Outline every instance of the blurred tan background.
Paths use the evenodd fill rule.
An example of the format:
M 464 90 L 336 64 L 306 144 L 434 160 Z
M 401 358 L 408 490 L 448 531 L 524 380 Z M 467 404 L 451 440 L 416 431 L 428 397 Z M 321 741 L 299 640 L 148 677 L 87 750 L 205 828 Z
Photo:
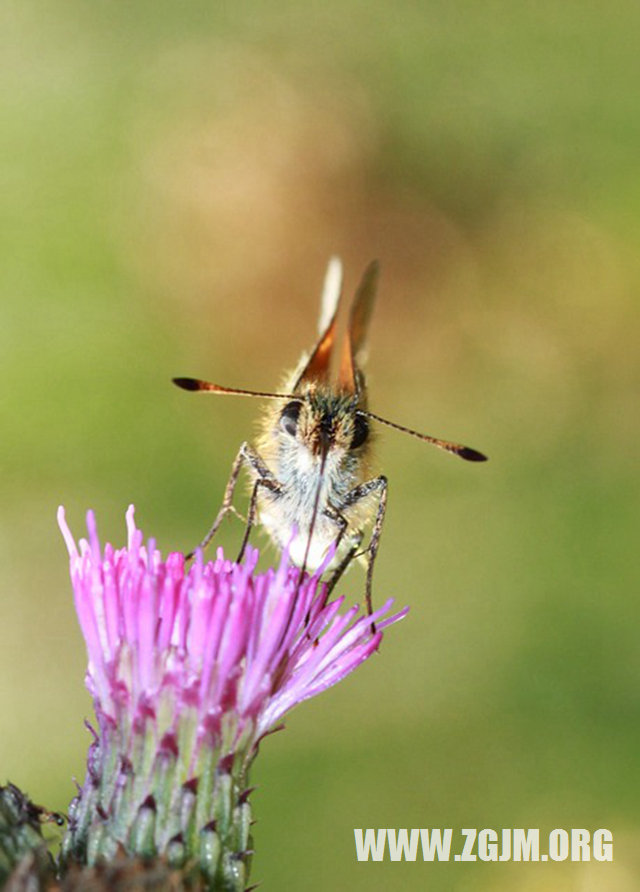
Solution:
M 267 890 L 635 890 L 640 880 L 640 664 L 637 553 L 638 469 L 638 290 L 640 286 L 640 9 L 636 3 L 387 2 L 121 3 L 9 1 L 0 12 L 4 91 L 0 112 L 2 199 L 2 498 L 0 536 L 4 574 L 0 660 L 0 772 L 50 807 L 64 810 L 84 769 L 90 702 L 83 689 L 84 651 L 74 616 L 64 547 L 54 517 L 63 502 L 74 533 L 83 533 L 85 509 L 94 507 L 103 539 L 124 543 L 124 510 L 134 501 L 140 526 L 166 550 L 192 548 L 218 506 L 232 459 L 261 407 L 247 401 L 197 398 L 171 387 L 171 375 L 196 375 L 238 387 L 273 388 L 313 340 L 320 287 L 330 253 L 344 258 L 348 293 L 372 256 L 382 261 L 381 292 L 372 331 L 369 368 L 372 410 L 429 433 L 461 440 L 490 454 L 488 466 L 470 466 L 391 431 L 380 431 L 378 459 L 390 481 L 389 509 L 375 580 L 377 602 L 391 593 L 412 608 L 409 619 L 389 632 L 380 654 L 345 683 L 292 714 L 286 731 L 267 741 L 254 768 L 257 855 L 252 876 Z M 357 864 L 353 827 L 473 827 L 610 828 L 614 833 L 614 864 Z M 361 597 L 362 575 L 355 569 L 344 582 L 351 598 Z M 233 554 L 241 531 L 231 523 L 221 539 Z

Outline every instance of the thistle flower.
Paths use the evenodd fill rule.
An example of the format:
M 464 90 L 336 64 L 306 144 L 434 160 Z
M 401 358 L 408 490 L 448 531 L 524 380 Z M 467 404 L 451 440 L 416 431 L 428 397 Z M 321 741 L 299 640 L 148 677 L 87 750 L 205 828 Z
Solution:
M 248 772 L 261 739 L 277 726 L 292 707 L 342 680 L 380 646 L 383 628 L 403 617 L 407 609 L 390 616 L 391 600 L 370 616 L 358 616 L 358 606 L 342 611 L 343 597 L 327 603 L 327 589 L 317 575 L 300 577 L 300 571 L 289 565 L 285 551 L 278 569 L 256 574 L 258 551 L 249 548 L 243 565 L 227 561 L 219 549 L 216 560 L 205 563 L 200 552 L 188 568 L 182 554 L 172 553 L 164 560 L 151 539 L 145 546 L 131 506 L 127 513 L 128 547 L 116 550 L 108 543 L 101 549 L 92 512 L 87 513 L 88 539 L 75 544 L 61 507 L 57 518 L 68 548 L 76 609 L 88 652 L 87 686 L 93 698 L 98 726 L 89 750 L 86 779 L 72 804 L 62 854 L 64 863 L 94 864 L 124 851 L 132 856 L 162 857 L 168 865 L 210 889 L 245 889 L 251 852 Z

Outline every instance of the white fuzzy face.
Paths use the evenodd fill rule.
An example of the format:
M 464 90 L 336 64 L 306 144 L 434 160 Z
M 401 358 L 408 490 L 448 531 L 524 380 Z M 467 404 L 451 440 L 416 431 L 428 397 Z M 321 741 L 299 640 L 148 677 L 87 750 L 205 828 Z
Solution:
M 290 450 L 291 463 L 295 465 L 296 472 L 300 475 L 306 475 L 317 476 L 319 469 L 319 460 L 318 456 L 314 456 L 308 448 L 303 444 L 298 444 L 295 449 Z
M 291 560 L 300 566 L 306 563 L 308 570 L 314 570 L 322 564 L 331 545 L 336 541 L 341 529 L 339 518 L 344 518 L 348 525 L 343 534 L 339 557 L 344 554 L 356 531 L 351 528 L 349 511 L 344 498 L 363 478 L 369 446 L 367 419 L 355 404 L 352 396 L 316 386 L 305 390 L 296 398 L 269 414 L 267 430 L 263 443 L 269 466 L 280 487 L 277 491 L 259 490 L 259 520 L 279 548 L 289 547 Z

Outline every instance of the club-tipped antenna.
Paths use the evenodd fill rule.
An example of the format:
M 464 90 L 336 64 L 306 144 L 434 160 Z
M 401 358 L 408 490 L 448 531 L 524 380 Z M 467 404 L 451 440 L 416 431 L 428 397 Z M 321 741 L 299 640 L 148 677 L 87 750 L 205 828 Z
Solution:
M 456 455 L 465 460 L 475 462 L 483 462 L 488 460 L 484 454 L 467 446 L 438 438 L 424 434 L 397 423 L 392 422 L 373 413 L 365 410 L 357 410 L 362 414 L 380 423 L 410 435 L 435 446 L 448 452 Z
M 292 400 L 300 398 L 290 394 L 281 394 L 249 390 L 227 387 L 219 385 L 199 379 L 184 377 L 176 377 L 171 380 L 175 385 L 185 390 L 195 392 L 206 392 L 224 395 L 233 395 L 259 398 Z

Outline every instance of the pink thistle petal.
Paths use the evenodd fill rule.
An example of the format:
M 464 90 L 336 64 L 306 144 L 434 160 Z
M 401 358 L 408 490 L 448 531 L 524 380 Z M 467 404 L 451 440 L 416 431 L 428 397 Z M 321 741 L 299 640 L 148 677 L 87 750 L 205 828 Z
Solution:
M 197 763 L 197 748 L 205 741 L 219 740 L 234 727 L 233 738 L 253 752 L 260 738 L 293 706 L 342 680 L 379 647 L 384 627 L 404 617 L 407 608 L 389 616 L 392 600 L 369 616 L 358 616 L 358 606 L 345 610 L 343 597 L 326 603 L 326 586 L 320 582 L 320 571 L 310 578 L 289 565 L 286 550 L 277 569 L 256 574 L 258 551 L 249 547 L 242 566 L 226 560 L 220 548 L 214 561 L 205 563 L 201 551 L 187 569 L 183 555 L 174 552 L 164 560 L 151 539 L 144 547 L 142 533 L 136 526 L 133 505 L 126 512 L 128 547 L 116 551 L 109 543 L 101 550 L 93 512 L 87 514 L 88 539 L 75 544 L 61 507 L 57 518 L 68 550 L 76 609 L 88 652 L 87 683 L 102 721 L 140 729 L 164 714 L 163 725 L 179 741 L 181 718 L 196 715 L 197 723 L 189 757 L 191 766 Z
M 78 558 L 78 552 L 77 547 L 66 521 L 65 510 L 63 506 L 59 506 L 57 513 L 57 520 L 69 553 L 70 558 Z

